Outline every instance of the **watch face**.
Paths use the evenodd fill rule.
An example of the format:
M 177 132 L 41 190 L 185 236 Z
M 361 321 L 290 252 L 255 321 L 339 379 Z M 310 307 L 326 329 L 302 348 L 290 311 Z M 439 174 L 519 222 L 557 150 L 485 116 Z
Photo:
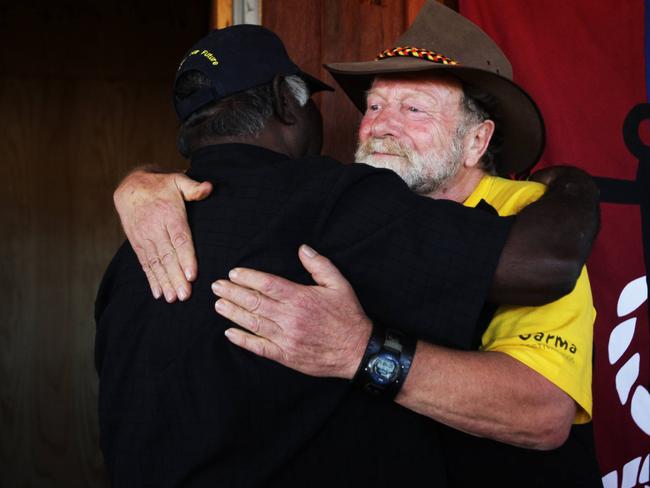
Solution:
M 373 381 L 378 384 L 385 385 L 391 383 L 398 377 L 400 365 L 398 359 L 392 354 L 385 352 L 381 352 L 372 358 L 369 363 L 368 366 L 369 373 Z

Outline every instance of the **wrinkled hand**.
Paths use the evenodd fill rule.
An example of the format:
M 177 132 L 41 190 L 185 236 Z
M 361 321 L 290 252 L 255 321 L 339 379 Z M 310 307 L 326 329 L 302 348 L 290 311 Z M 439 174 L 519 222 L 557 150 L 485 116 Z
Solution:
M 212 192 L 212 185 L 208 182 L 199 183 L 189 178 L 182 173 L 165 173 L 136 170 L 128 175 L 114 192 L 114 202 L 127 238 L 130 242 L 147 277 L 152 293 L 157 300 L 163 294 L 167 302 L 188 299 L 191 293 L 191 282 L 197 277 L 197 264 L 190 230 L 188 224 L 184 201 L 202 200 Z
M 245 268 L 235 268 L 229 275 L 230 280 L 219 280 L 213 284 L 213 292 L 222 298 L 216 302 L 215 307 L 218 313 L 246 329 L 231 328 L 225 331 L 227 338 L 235 344 L 254 353 L 306 374 L 321 377 L 335 377 L 351 379 L 355 374 L 366 347 L 373 324 L 365 314 L 350 284 L 330 261 L 307 246 L 302 245 L 299 251 L 299 258 L 318 286 L 301 285 L 277 276 Z

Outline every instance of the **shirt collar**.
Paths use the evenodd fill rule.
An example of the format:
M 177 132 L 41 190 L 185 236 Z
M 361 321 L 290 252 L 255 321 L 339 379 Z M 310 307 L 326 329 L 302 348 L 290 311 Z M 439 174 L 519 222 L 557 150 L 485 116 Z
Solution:
M 258 146 L 248 144 L 234 143 L 228 143 L 226 144 L 212 145 L 201 148 L 193 153 L 191 159 L 191 168 L 194 170 L 203 171 L 213 169 L 217 167 L 249 168 L 262 167 L 288 160 L 289 156 Z

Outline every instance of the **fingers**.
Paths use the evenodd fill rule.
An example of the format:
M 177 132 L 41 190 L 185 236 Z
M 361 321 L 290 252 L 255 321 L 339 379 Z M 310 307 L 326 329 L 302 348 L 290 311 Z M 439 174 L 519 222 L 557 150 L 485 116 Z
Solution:
M 265 338 L 253 335 L 242 330 L 234 328 L 230 328 L 225 331 L 225 335 L 232 343 L 257 355 L 282 363 L 283 361 L 283 355 L 281 350 L 277 345 Z
M 156 243 L 150 239 L 141 239 L 142 246 L 132 245 L 149 283 L 152 293 L 157 300 L 163 294 L 167 302 L 172 303 L 178 298 L 182 301 L 190 297 L 190 288 L 187 284 L 184 274 L 181 270 L 176 252 L 172 246 L 168 234 L 165 238 L 159 237 L 156 242 L 162 242 L 166 247 L 161 250 L 157 248 Z M 128 238 L 134 243 L 134 239 Z
M 172 303 L 178 298 L 183 301 L 189 298 L 191 291 L 187 278 L 188 272 L 193 279 L 196 275 L 196 264 L 190 238 L 189 244 L 183 251 L 182 257 L 175 248 L 171 235 L 161 229 L 148 233 L 148 237 L 141 237 L 136 241 L 141 242 L 141 246 L 134 246 L 151 287 L 155 298 L 160 298 L 160 289 L 167 302 Z M 188 266 L 187 262 L 193 260 L 194 267 Z M 144 259 L 139 258 L 141 253 Z M 181 262 L 185 265 L 183 270 Z M 136 240 L 129 238 L 132 242 Z
M 162 288 L 159 283 L 155 275 L 149 266 L 147 257 L 145 252 L 143 248 L 139 247 L 133 247 L 134 250 L 137 256 L 139 262 L 145 274 L 150 286 L 151 291 L 155 299 L 159 299 L 162 294 Z
M 144 254 L 145 264 L 141 263 L 150 284 L 153 278 L 168 303 L 172 303 L 177 299 L 184 300 L 189 298 L 189 288 L 181 268 L 169 234 L 158 224 L 149 229 L 145 236 L 141 235 L 137 238 L 138 246 Z M 156 294 L 152 286 L 152 292 L 157 299 Z M 134 243 L 137 239 L 131 239 Z
M 219 299 L 215 305 L 215 309 L 219 314 L 251 332 L 259 336 L 272 340 L 278 331 L 278 326 L 274 322 L 249 311 L 225 299 Z
M 277 302 L 263 295 L 258 290 L 252 290 L 226 280 L 218 280 L 212 284 L 212 291 L 218 296 L 252 313 L 273 319 L 275 318 L 275 312 L 277 308 Z
M 193 282 L 197 278 L 198 269 L 193 242 L 184 206 L 175 208 L 166 220 L 167 239 L 161 239 L 156 241 L 159 251 L 158 255 L 170 286 L 166 288 L 163 284 L 166 301 L 173 301 L 176 294 L 181 301 L 188 299 L 191 293 L 191 287 L 188 282 Z M 195 201 L 204 199 L 212 192 L 212 186 L 210 182 L 199 183 L 182 173 L 175 173 L 173 177 L 173 183 L 180 194 L 185 201 Z
M 142 241 L 146 257 L 146 265 L 151 275 L 152 273 L 161 288 L 166 301 L 171 304 L 178 298 L 177 291 L 170 278 L 173 274 L 171 264 L 175 258 L 170 242 L 168 245 L 167 250 L 159 251 L 154 241 L 149 239 L 145 239 Z M 161 242 L 163 239 L 161 236 L 157 242 Z M 147 269 L 143 265 L 143 269 L 147 274 Z
M 178 265 L 185 279 L 180 279 L 177 275 L 172 277 L 172 281 L 177 286 L 185 286 L 185 280 L 189 282 L 194 281 L 197 275 L 197 264 L 194 246 L 186 214 L 181 218 L 176 218 L 170 221 L 167 226 L 167 231 L 171 246 L 177 256 L 177 260 L 171 270 L 173 274 L 176 270 L 176 264 Z
M 196 259 L 195 251 L 189 228 L 186 232 L 170 230 L 170 239 L 178 259 L 178 264 L 182 272 L 184 277 L 189 283 L 196 279 L 198 272 L 198 267 Z M 184 279 L 182 283 L 184 284 Z
M 140 233 L 141 229 L 135 229 L 127 225 L 123 225 L 128 240 L 129 240 L 149 283 L 153 296 L 157 299 L 164 295 L 166 300 L 169 302 L 176 300 L 176 294 L 170 282 L 158 256 L 158 252 L 152 240 L 143 237 Z
M 183 208 L 182 214 L 168 222 L 167 227 L 171 243 L 178 259 L 170 262 L 168 267 L 164 265 L 174 288 L 182 301 L 190 296 L 191 288 L 185 284 L 195 280 L 198 270 L 195 251 L 187 219 L 187 215 Z M 212 184 L 208 182 L 198 182 L 181 173 L 174 174 L 174 183 L 185 201 L 199 201 L 207 197 L 212 191 Z M 178 272 L 178 266 L 183 274 L 183 279 Z
M 303 244 L 299 249 L 299 257 L 305 269 L 309 272 L 316 283 L 327 288 L 334 289 L 341 289 L 350 287 L 349 283 L 334 264 L 327 258 L 319 254 L 312 248 Z
M 173 302 L 173 294 L 176 294 L 179 299 L 183 301 L 189 298 L 191 288 L 187 281 L 185 273 L 181 267 L 180 257 L 174 247 L 170 236 L 168 234 L 167 241 L 163 243 L 164 249 L 158 249 L 158 255 L 159 259 L 169 283 L 168 290 Z M 169 294 L 165 294 L 166 299 Z
M 235 268 L 229 272 L 229 278 L 232 282 L 247 288 L 258 291 L 262 294 L 274 300 L 279 301 L 287 300 L 299 292 L 304 286 L 275 275 L 247 268 Z

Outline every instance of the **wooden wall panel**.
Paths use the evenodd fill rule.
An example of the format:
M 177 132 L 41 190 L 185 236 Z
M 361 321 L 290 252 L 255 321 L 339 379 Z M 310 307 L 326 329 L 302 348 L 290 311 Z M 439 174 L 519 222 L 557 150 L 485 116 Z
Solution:
M 210 27 L 214 29 L 227 27 L 233 25 L 233 0 L 211 0 L 211 16 Z
M 347 0 L 327 0 L 322 2 L 321 21 L 322 62 L 372 60 L 379 52 L 391 46 L 405 28 L 405 1 L 380 1 L 373 2 L 363 1 L 351 2 Z M 323 95 L 322 110 L 324 118 L 324 151 L 345 162 L 352 162 L 357 136 L 358 125 L 361 115 L 348 99 L 341 89 L 337 89 L 335 95 Z M 328 81 L 338 88 L 336 82 L 327 74 Z
M 321 18 L 322 4 L 329 0 L 314 0 L 310 1 L 298 0 L 267 0 L 262 2 L 262 21 L 264 26 L 272 30 L 280 36 L 284 42 L 290 57 L 305 71 L 316 76 L 321 76 L 322 55 L 321 48 Z
M 10 112 L 19 115 L 18 120 L 0 122 L 0 144 L 7 164 L 3 164 L 0 206 L 7 210 L 8 240 L 1 243 L 0 254 L 9 257 L 1 272 L 2 294 L 10 320 L 2 321 L 3 363 L 0 372 L 0 382 L 3 386 L 0 447 L 0 479 L 29 480 L 28 486 L 72 486 L 83 479 L 85 486 L 102 486 L 102 463 L 97 447 L 97 379 L 93 362 L 94 321 L 93 314 L 94 296 L 102 273 L 123 237 L 111 204 L 111 193 L 122 175 L 138 161 L 155 161 L 178 167 L 184 163 L 174 155 L 174 124 L 164 101 L 169 99 L 168 87 L 159 84 L 96 81 L 52 80 L 45 84 L 40 80 L 0 79 L 0 104 Z
M 175 151 L 176 120 L 170 102 L 170 88 L 175 68 L 183 52 L 207 30 L 209 2 L 183 2 L 170 0 L 123 2 L 86 2 L 79 0 L 54 5 L 50 2 L 0 4 L 0 42 L 15 48 L 0 52 L 0 209 L 0 257 L 0 487 L 108 487 L 98 446 L 97 379 L 93 361 L 94 324 L 93 307 L 99 279 L 123 237 L 112 205 L 111 192 L 121 177 L 134 165 L 150 161 L 175 168 L 186 165 Z

